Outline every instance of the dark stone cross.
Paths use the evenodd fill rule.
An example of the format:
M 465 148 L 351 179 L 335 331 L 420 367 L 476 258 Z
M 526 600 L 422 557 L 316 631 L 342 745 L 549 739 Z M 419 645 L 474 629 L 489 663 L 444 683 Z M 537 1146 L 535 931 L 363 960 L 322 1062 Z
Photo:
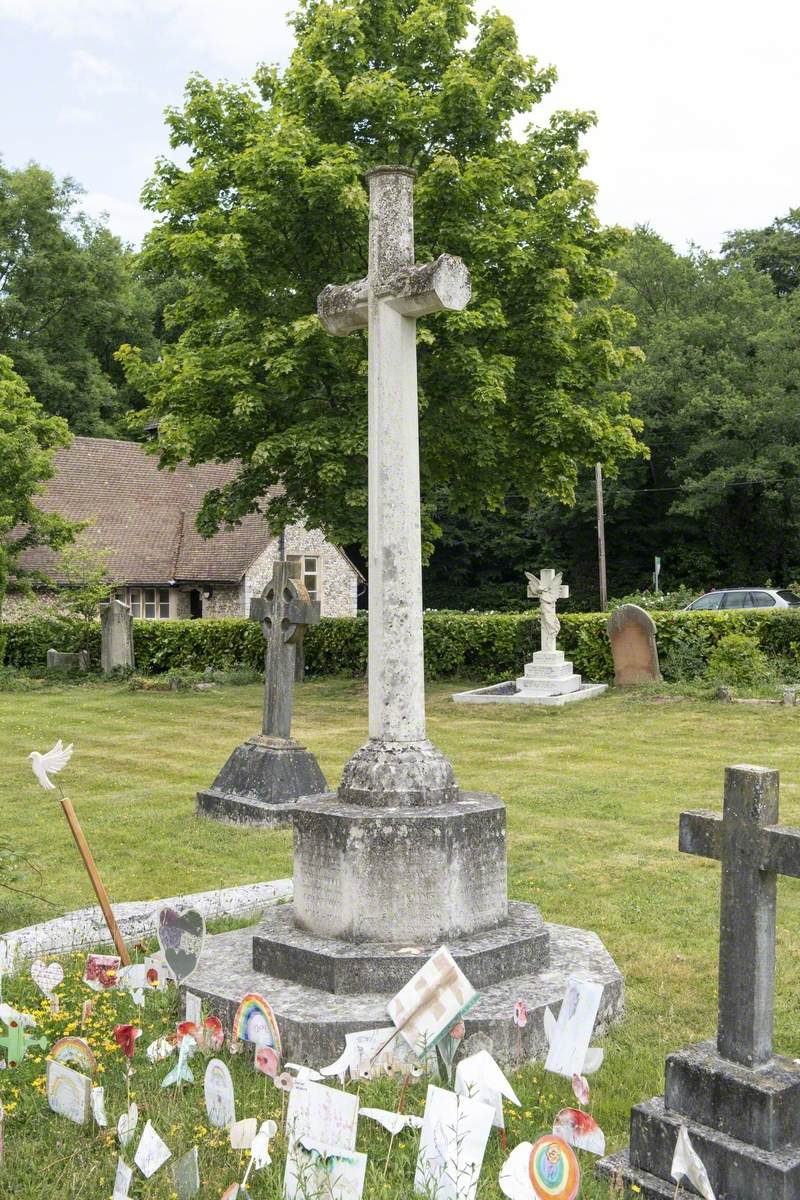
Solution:
M 779 826 L 779 772 L 747 765 L 726 768 L 723 816 L 704 810 L 681 813 L 679 850 L 722 861 L 717 1048 L 723 1058 L 751 1067 L 766 1063 L 772 1056 L 775 963 L 777 875 L 800 877 L 800 829 Z
M 291 738 L 291 723 L 296 654 L 302 643 L 306 627 L 320 620 L 320 603 L 310 600 L 307 589 L 299 576 L 299 564 L 290 564 L 285 561 L 275 561 L 273 567 L 273 576 L 260 597 L 251 600 L 250 617 L 260 622 L 266 643 L 265 660 L 265 697 L 262 733 L 268 737 L 286 739 Z

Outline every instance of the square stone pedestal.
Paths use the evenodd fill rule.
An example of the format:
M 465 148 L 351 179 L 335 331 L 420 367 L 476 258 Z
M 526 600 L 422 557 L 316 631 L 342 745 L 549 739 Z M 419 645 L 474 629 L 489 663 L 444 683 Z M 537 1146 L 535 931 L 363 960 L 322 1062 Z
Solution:
M 635 1105 L 631 1117 L 631 1142 L 629 1148 L 598 1162 L 598 1173 L 625 1189 L 619 1194 L 644 1198 L 674 1196 L 675 1185 L 669 1174 L 680 1125 L 687 1125 L 691 1141 L 704 1164 L 718 1200 L 800 1200 L 800 1065 L 777 1055 L 764 1065 L 752 1069 L 722 1058 L 711 1041 L 688 1048 L 667 1058 L 665 1097 Z
M 290 738 L 275 738 L 259 733 L 235 748 L 209 789 L 197 793 L 196 814 L 233 824 L 241 824 L 259 827 L 286 827 L 292 824 L 294 807 L 299 798 L 325 791 L 327 784 L 315 757 L 307 748 Z

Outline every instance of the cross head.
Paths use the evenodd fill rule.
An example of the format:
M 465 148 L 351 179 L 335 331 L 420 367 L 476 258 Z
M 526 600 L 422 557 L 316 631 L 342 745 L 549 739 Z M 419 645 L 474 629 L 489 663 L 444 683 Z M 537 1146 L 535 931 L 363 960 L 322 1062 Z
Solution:
M 262 733 L 268 737 L 289 739 L 291 734 L 292 698 L 296 655 L 302 643 L 306 627 L 320 620 L 320 602 L 310 600 L 307 589 L 299 577 L 300 571 L 299 564 L 277 561 L 273 565 L 273 576 L 260 597 L 251 599 L 250 618 L 260 622 L 266 644 L 265 659 L 265 701 Z
M 722 864 L 717 1045 L 720 1056 L 752 1068 L 766 1063 L 772 1055 L 775 966 L 777 875 L 800 877 L 800 829 L 779 826 L 779 772 L 764 767 L 741 765 L 726 768 L 723 815 L 703 810 L 681 813 L 679 847 L 684 852 L 719 860 Z

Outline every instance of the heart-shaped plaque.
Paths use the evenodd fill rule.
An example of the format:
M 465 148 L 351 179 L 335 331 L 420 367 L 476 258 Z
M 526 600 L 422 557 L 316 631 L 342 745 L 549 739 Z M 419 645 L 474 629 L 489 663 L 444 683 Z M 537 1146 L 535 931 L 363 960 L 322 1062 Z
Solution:
M 49 997 L 62 982 L 64 977 L 63 967 L 57 962 L 48 963 L 37 959 L 31 965 L 30 970 L 31 978 L 44 995 Z
M 182 912 L 169 908 L 164 908 L 158 914 L 158 939 L 167 964 L 179 984 L 189 978 L 196 970 L 201 953 L 205 934 L 205 919 L 199 911 L 191 909 Z

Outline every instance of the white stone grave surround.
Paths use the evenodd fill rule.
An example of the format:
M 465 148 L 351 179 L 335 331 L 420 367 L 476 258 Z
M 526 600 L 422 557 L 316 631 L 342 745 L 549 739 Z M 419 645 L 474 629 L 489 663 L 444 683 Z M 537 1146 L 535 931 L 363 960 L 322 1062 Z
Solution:
M 338 792 L 301 797 L 293 807 L 294 853 L 294 902 L 266 915 L 257 929 L 208 939 L 190 988 L 229 1021 L 243 993 L 256 990 L 269 998 L 280 1028 L 286 1057 L 316 1066 L 340 1056 L 345 1032 L 384 1025 L 386 1003 L 444 943 L 482 997 L 466 1017 L 467 1033 L 488 1033 L 501 1060 L 540 1053 L 544 1005 L 559 1005 L 571 970 L 577 969 L 605 986 L 600 1023 L 612 1021 L 622 1010 L 623 984 L 616 966 L 595 934 L 546 925 L 535 905 L 508 902 L 505 805 L 494 795 L 459 790 L 450 761 L 426 738 L 421 569 L 416 317 L 448 309 L 462 309 L 470 298 L 470 275 L 461 261 L 445 254 L 431 264 L 414 264 L 413 171 L 406 167 L 381 167 L 367 173 L 370 201 L 368 276 L 359 282 L 324 288 L 317 309 L 327 332 L 342 336 L 363 328 L 368 330 L 369 530 L 369 739 L 346 763 Z M 517 998 L 524 998 L 532 1015 L 521 1040 L 511 1018 Z

